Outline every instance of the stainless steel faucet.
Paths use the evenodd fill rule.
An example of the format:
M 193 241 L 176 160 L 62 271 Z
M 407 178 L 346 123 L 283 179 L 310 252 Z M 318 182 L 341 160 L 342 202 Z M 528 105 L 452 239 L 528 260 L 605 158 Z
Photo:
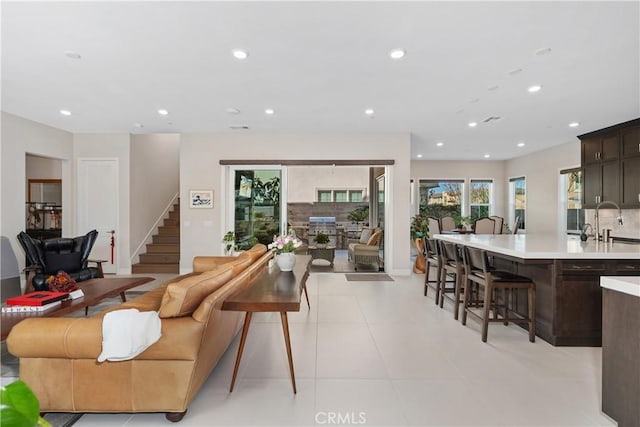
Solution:
M 612 201 L 603 201 L 598 203 L 595 210 L 595 218 L 596 228 L 595 239 L 600 240 L 599 217 L 599 209 L 604 205 L 611 205 L 618 209 L 618 215 L 617 220 L 619 225 L 623 225 L 623 221 L 622 212 L 620 206 L 616 203 Z

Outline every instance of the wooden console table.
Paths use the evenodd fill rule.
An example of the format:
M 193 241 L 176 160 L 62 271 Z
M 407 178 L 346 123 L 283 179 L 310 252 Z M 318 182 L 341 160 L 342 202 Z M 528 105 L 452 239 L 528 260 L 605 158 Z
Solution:
M 291 379 L 294 393 L 297 393 L 293 364 L 288 323 L 287 312 L 296 312 L 300 310 L 301 295 L 304 291 L 308 306 L 310 308 L 306 284 L 309 273 L 309 268 L 311 261 L 311 255 L 296 255 L 296 263 L 292 272 L 281 272 L 276 263 L 270 268 L 265 268 L 261 275 L 257 277 L 252 285 L 232 295 L 225 300 L 222 306 L 222 310 L 229 311 L 244 311 L 246 314 L 229 392 L 233 390 L 253 312 L 280 312 L 289 365 Z

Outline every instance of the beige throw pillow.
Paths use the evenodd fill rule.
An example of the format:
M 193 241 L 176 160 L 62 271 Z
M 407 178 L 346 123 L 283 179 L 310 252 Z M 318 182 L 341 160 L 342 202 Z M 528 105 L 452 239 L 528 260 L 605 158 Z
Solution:
M 370 238 L 372 234 L 373 230 L 370 228 L 363 228 L 361 232 L 359 243 L 364 244 L 366 244 Z
M 233 268 L 229 265 L 225 264 L 214 270 L 186 278 L 174 283 L 168 285 L 163 296 L 159 312 L 159 318 L 183 317 L 192 314 L 200 304 L 204 298 L 219 288 L 233 278 Z

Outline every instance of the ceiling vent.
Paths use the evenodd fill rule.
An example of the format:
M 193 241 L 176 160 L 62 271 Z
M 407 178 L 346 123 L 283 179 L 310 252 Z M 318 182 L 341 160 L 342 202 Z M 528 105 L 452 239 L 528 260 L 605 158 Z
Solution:
M 482 123 L 488 123 L 492 121 L 497 121 L 503 119 L 499 116 L 491 116 L 482 121 L 484 122 Z
M 245 125 L 232 125 L 228 127 L 233 130 L 248 130 L 249 128 L 249 126 Z

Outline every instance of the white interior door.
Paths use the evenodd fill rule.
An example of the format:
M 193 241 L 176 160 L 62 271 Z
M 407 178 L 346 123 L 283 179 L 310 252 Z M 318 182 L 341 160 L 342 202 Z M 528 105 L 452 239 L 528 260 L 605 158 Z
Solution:
M 78 217 L 77 228 L 78 234 L 83 234 L 95 228 L 98 232 L 98 237 L 89 258 L 99 260 L 107 260 L 103 265 L 104 273 L 117 273 L 117 257 L 115 241 L 118 237 L 118 168 L 119 170 L 118 159 L 102 158 L 100 159 L 79 159 L 78 164 L 77 219 Z M 112 242 L 112 232 L 114 232 Z

